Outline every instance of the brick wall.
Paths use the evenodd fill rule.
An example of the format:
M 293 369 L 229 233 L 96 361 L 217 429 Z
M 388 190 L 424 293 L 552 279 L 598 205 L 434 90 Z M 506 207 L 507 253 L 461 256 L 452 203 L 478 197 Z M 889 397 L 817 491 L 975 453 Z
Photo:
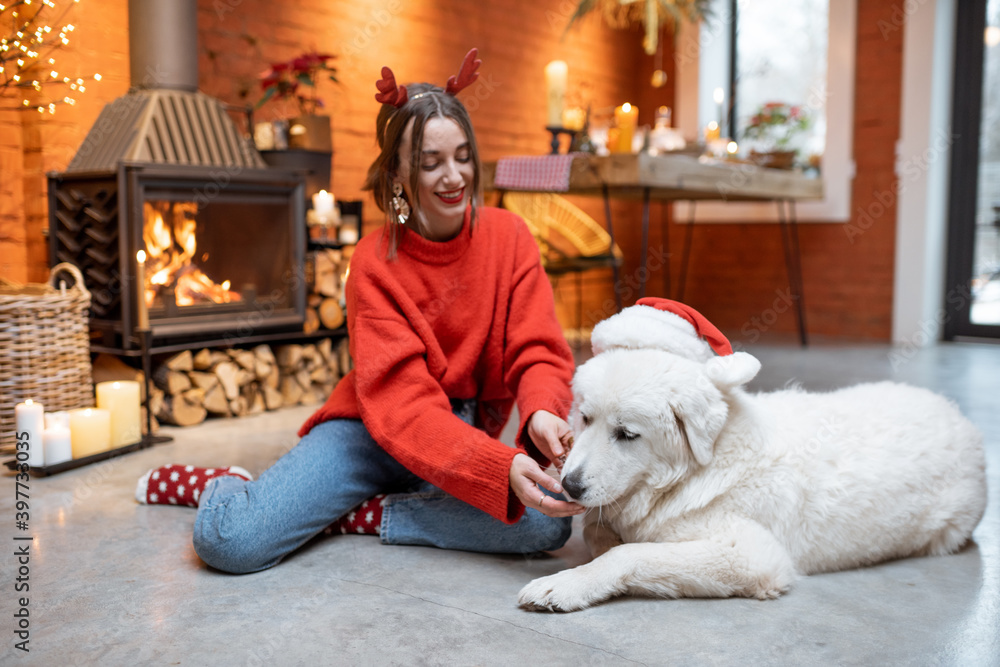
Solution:
M 544 130 L 544 64 L 557 57 L 569 61 L 569 89 L 581 101 L 607 107 L 629 99 L 640 107 L 640 122 L 651 122 L 654 107 L 673 100 L 672 42 L 666 41 L 668 85 L 656 90 L 649 85 L 654 60 L 641 52 L 639 31 L 611 31 L 591 16 L 560 40 L 567 19 L 576 4 L 573 0 L 496 0 L 472 5 L 464 0 L 335 2 L 315 0 L 199 0 L 200 89 L 232 104 L 250 104 L 258 99 L 257 75 L 272 62 L 287 59 L 309 48 L 339 54 L 340 85 L 324 81 L 319 88 L 333 119 L 335 153 L 333 187 L 338 198 L 362 198 L 360 187 L 374 153 L 374 82 L 383 63 L 392 66 L 399 79 L 444 82 L 458 67 L 467 48 L 478 45 L 484 63 L 480 81 L 462 95 L 470 110 L 484 160 L 511 154 L 544 152 L 548 138 Z M 105 80 L 88 91 L 75 107 L 61 107 L 56 115 L 0 113 L 0 276 L 40 281 L 46 276 L 44 172 L 64 168 L 104 104 L 125 92 L 128 86 L 126 0 L 85 0 L 74 9 L 77 27 L 71 52 L 60 55 L 60 61 L 82 74 L 99 71 Z M 888 340 L 890 329 L 895 208 L 893 203 L 863 235 L 850 241 L 842 225 L 802 225 L 800 231 L 810 329 L 820 335 Z M 766 312 L 787 286 L 779 237 L 773 225 L 700 225 L 696 232 L 686 299 L 740 339 L 754 336 L 750 318 Z M 858 65 L 855 152 L 858 168 L 852 211 L 866 210 L 876 193 L 892 185 L 893 147 L 898 136 L 901 63 L 901 30 L 883 39 L 876 22 L 892 15 L 890 0 L 859 3 Z M 633 287 L 639 266 L 639 205 L 617 201 L 613 208 L 616 235 L 627 257 L 620 289 L 629 304 L 637 295 Z M 603 318 L 615 293 L 609 271 L 585 276 L 584 325 Z M 575 284 L 568 278 L 557 287 L 561 317 L 568 326 L 576 325 Z M 664 249 L 667 208 L 652 205 L 650 248 Z M 791 310 L 759 332 L 764 337 L 784 336 L 795 330 Z M 294 115 L 290 106 L 271 102 L 258 112 L 258 120 Z M 603 222 L 601 202 L 577 197 L 575 202 Z M 649 294 L 662 293 L 663 270 L 652 272 Z M 670 226 L 670 249 L 679 252 L 682 229 Z M 377 210 L 368 205 L 366 224 L 378 225 Z

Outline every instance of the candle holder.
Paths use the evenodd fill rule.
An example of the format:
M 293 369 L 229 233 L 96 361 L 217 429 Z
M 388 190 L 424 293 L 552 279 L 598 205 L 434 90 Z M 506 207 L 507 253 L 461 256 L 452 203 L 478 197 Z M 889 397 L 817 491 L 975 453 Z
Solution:
M 578 131 L 559 126 L 546 126 L 546 130 L 551 134 L 550 149 L 550 155 L 556 155 L 560 154 L 561 141 L 560 140 L 560 135 L 565 134 L 570 136 L 570 146 L 577 132 Z
M 144 403 L 146 408 L 146 432 L 138 442 L 102 451 L 83 457 L 72 459 L 55 464 L 43 466 L 31 466 L 30 473 L 34 476 L 43 477 L 78 468 L 173 440 L 172 436 L 152 435 L 152 416 L 150 408 L 151 390 L 151 351 L 152 333 L 150 329 L 140 329 L 136 331 L 141 350 L 146 398 Z M 18 462 L 14 459 L 4 463 L 10 470 L 15 470 Z
M 142 448 L 172 441 L 172 436 L 158 436 L 152 433 L 151 388 L 151 351 L 152 333 L 150 329 L 140 329 L 138 331 L 144 378 L 144 386 L 145 398 L 144 405 L 146 409 L 146 431 L 140 443 Z

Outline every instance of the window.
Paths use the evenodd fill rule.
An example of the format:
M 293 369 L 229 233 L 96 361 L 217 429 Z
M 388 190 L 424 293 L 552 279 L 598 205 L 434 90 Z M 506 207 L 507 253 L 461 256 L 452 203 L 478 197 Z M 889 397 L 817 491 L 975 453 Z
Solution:
M 856 1 L 793 0 L 713 0 L 712 17 L 702 23 L 698 40 L 698 58 L 683 58 L 691 50 L 682 44 L 678 61 L 679 94 L 682 98 L 697 80 L 697 127 L 685 126 L 686 134 L 693 134 L 720 115 L 714 91 L 721 87 L 725 96 L 723 129 L 729 131 L 745 149 L 754 145 L 742 137 L 748 121 L 762 104 L 778 101 L 802 107 L 810 118 L 810 128 L 792 139 L 790 147 L 798 148 L 801 154 L 818 156 L 825 195 L 823 201 L 798 203 L 799 220 L 846 222 L 850 217 L 851 187 L 854 171 L 852 152 Z M 697 204 L 697 221 L 777 221 L 777 213 L 774 204 Z M 690 210 L 683 202 L 674 209 L 680 221 L 686 221 Z M 681 111 L 692 106 L 681 98 L 678 102 Z

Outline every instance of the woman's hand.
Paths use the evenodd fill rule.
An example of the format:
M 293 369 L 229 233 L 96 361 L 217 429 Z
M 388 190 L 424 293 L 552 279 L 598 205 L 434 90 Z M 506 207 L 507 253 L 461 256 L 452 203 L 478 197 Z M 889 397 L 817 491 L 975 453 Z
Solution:
M 556 465 L 557 469 L 561 470 L 565 457 L 572 445 L 573 441 L 572 431 L 568 423 L 554 414 L 543 410 L 538 410 L 530 416 L 527 426 L 527 432 L 532 441 L 542 454 Z
M 583 513 L 586 509 L 579 504 L 563 501 L 544 494 L 538 487 L 539 485 L 555 493 L 562 493 L 562 488 L 558 481 L 554 479 L 544 472 L 535 460 L 523 453 L 519 453 L 513 458 L 509 474 L 510 487 L 518 498 L 525 506 L 534 508 L 546 515 L 553 517 L 565 517 Z

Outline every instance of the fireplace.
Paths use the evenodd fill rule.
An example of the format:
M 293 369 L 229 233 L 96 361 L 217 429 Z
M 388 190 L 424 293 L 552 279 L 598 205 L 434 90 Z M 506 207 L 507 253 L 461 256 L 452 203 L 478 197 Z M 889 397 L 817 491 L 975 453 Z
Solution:
M 210 340 L 237 341 L 274 332 L 301 330 L 305 317 L 304 253 L 305 249 L 305 176 L 297 172 L 268 168 L 248 138 L 238 131 L 226 105 L 197 91 L 197 0 L 129 0 L 131 90 L 105 107 L 65 172 L 49 174 L 49 238 L 51 263 L 70 261 L 81 269 L 92 295 L 91 326 L 95 347 L 134 352 L 140 307 L 147 311 L 155 348 Z M 146 253 L 144 285 L 137 285 L 139 251 Z
M 122 165 L 117 173 L 54 174 L 50 176 L 50 262 L 69 261 L 79 266 L 93 295 L 90 326 L 99 347 L 133 350 L 140 298 L 145 302 L 154 339 L 159 346 L 215 338 L 231 340 L 269 332 L 301 329 L 305 310 L 305 292 L 302 277 L 304 245 L 304 184 L 301 176 L 268 169 L 238 169 L 230 173 L 214 169 L 152 165 Z M 137 252 L 146 253 L 144 286 L 136 284 Z

